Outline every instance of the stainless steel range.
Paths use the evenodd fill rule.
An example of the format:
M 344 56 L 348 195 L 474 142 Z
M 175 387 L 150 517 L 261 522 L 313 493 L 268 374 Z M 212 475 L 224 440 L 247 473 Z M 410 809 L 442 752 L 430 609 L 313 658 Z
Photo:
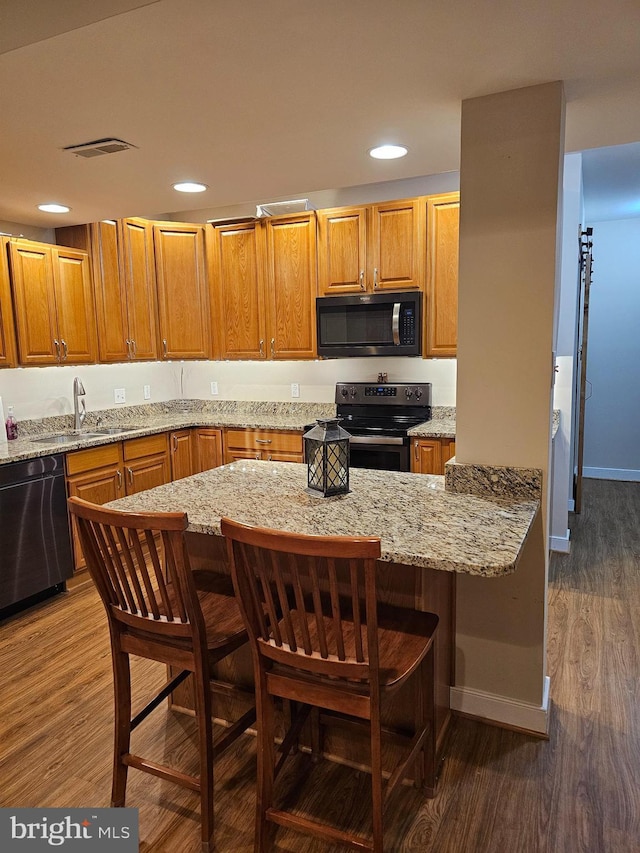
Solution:
M 387 470 L 410 471 L 410 439 L 407 432 L 410 428 L 431 418 L 431 383 L 406 383 L 338 382 L 336 388 L 337 416 L 342 419 L 341 424 L 351 435 L 350 446 L 350 464 L 354 467 Z

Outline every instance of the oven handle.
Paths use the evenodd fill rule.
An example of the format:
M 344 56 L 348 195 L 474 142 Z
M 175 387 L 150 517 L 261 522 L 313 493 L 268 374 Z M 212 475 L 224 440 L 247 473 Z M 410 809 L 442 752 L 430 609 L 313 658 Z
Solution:
M 396 302 L 393 307 L 392 322 L 392 326 L 393 342 L 395 346 L 400 346 L 399 324 L 400 318 L 401 302 Z
M 352 436 L 350 438 L 350 443 L 353 444 L 380 445 L 403 445 L 405 440 L 401 437 L 383 436 Z

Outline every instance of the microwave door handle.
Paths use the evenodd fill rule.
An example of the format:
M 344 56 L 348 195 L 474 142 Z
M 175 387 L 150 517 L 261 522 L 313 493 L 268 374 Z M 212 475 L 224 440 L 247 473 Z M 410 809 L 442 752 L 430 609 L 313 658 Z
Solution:
M 393 342 L 395 346 L 399 346 L 400 344 L 399 326 L 400 318 L 401 302 L 396 302 L 393 307 L 392 326 Z

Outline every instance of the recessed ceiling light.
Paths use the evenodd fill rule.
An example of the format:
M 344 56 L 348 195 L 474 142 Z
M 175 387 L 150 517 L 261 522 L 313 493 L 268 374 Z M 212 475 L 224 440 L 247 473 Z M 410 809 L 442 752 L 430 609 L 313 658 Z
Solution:
M 173 184 L 173 187 L 176 191 L 188 193 L 197 193 L 202 192 L 208 189 L 207 185 L 197 182 L 186 181 Z
M 405 146 L 390 144 L 386 144 L 371 149 L 369 152 L 370 156 L 376 159 L 396 159 L 405 156 L 409 150 Z
M 69 207 L 61 204 L 55 203 L 46 203 L 38 205 L 38 209 L 44 212 L 53 213 L 67 213 L 71 210 Z

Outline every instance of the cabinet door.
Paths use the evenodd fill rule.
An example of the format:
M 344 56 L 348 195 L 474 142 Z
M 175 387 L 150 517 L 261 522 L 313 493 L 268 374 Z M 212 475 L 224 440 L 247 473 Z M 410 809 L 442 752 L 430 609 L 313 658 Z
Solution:
M 260 223 L 251 222 L 217 226 L 208 231 L 211 266 L 213 305 L 212 327 L 217 330 L 219 356 L 223 359 L 266 359 L 266 337 L 264 293 L 264 226 Z
M 53 249 L 54 263 L 53 267 L 54 275 L 55 296 L 62 363 L 76 364 L 81 363 L 94 363 L 96 359 L 96 346 L 95 315 L 92 295 L 91 278 L 88 254 L 79 250 L 58 247 Z
M 19 358 L 20 364 L 25 365 L 54 364 L 58 362 L 60 353 L 57 325 L 52 251 L 51 247 L 29 242 L 10 241 L 9 246 L 10 271 L 12 280 Z
M 222 441 L 222 431 L 218 429 L 198 428 L 193 431 L 195 451 L 195 458 L 196 470 L 200 472 L 217 467 L 223 464 Z
M 209 302 L 205 272 L 204 245 L 204 227 L 196 225 L 181 225 L 174 222 L 153 225 L 156 268 L 160 335 L 162 343 L 161 354 L 164 359 L 207 359 L 210 355 Z
M 139 219 L 123 219 L 118 224 L 122 274 L 126 296 L 126 306 L 129 358 L 133 360 L 154 360 L 158 358 L 157 338 L 157 307 L 154 256 L 153 223 Z
M 275 359 L 300 359 L 316 357 L 316 337 L 315 298 L 317 287 L 316 260 L 316 228 L 315 213 L 267 221 L 267 238 L 269 311 L 269 356 Z
M 434 474 L 438 475 L 442 473 L 441 448 L 441 444 L 439 439 L 430 440 L 424 439 L 413 439 L 413 448 L 411 469 L 414 473 L 429 474 Z
M 455 357 L 457 350 L 458 273 L 459 220 L 459 194 L 454 193 L 427 198 L 427 262 L 426 337 L 427 342 L 425 356 L 430 357 Z
M 128 338 L 126 295 L 119 262 L 118 235 L 118 227 L 116 221 L 106 221 L 91 224 L 89 228 L 89 237 L 91 250 L 98 339 L 98 347 L 99 361 L 107 363 L 127 361 L 129 355 L 129 348 L 126 342 Z
M 195 471 L 191 435 L 191 429 L 186 429 L 170 433 L 169 440 L 171 471 L 171 480 L 177 480 L 192 475 Z
M 69 496 L 74 496 L 101 505 L 125 495 L 122 471 L 121 445 L 119 443 L 68 454 L 66 459 L 67 471 L 67 486 Z M 86 565 L 80 546 L 74 518 L 72 521 L 73 542 L 76 572 Z
M 447 461 L 451 460 L 455 455 L 455 440 L 443 439 L 441 441 L 441 459 L 443 471 L 444 474 L 444 467 Z
M 11 294 L 8 259 L 7 239 L 0 237 L 0 367 L 14 367 L 17 362 L 17 356 Z
M 131 439 L 123 442 L 123 452 L 126 494 L 132 494 L 170 482 L 171 476 L 168 442 L 168 437 L 166 433 Z
M 388 202 L 371 206 L 370 243 L 370 254 L 373 279 L 373 290 L 397 290 L 420 289 L 424 288 L 424 206 L 419 199 L 410 199 L 402 201 Z
M 317 213 L 318 235 L 318 294 L 325 295 L 358 292 L 366 290 L 367 262 L 366 243 L 367 207 L 353 207 L 322 210 Z

